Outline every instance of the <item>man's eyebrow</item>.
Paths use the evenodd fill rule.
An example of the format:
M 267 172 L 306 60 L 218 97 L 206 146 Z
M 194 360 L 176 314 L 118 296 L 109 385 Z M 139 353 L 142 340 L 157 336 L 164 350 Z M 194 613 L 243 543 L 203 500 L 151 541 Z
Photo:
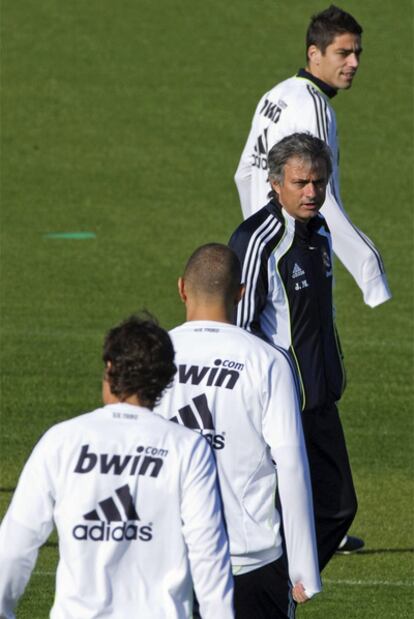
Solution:
M 326 179 L 326 175 L 323 175 L 315 179 L 306 178 L 294 177 L 292 178 L 292 182 L 303 182 L 307 183 L 311 182 L 313 183 L 322 181 Z
M 342 53 L 344 52 L 347 53 L 354 53 L 358 55 L 362 53 L 363 49 L 362 47 L 357 47 L 356 49 L 352 48 L 339 48 L 335 51 Z

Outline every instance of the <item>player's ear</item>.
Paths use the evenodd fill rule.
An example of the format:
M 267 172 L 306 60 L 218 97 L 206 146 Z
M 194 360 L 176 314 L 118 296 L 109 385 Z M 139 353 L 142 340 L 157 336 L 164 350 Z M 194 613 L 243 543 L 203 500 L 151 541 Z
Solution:
M 276 194 L 279 194 L 280 186 L 281 184 L 279 182 L 271 180 L 270 183 L 271 186 L 274 192 L 276 192 Z
M 317 65 L 320 63 L 321 58 L 322 54 L 320 49 L 315 45 L 310 45 L 307 52 L 308 59 L 309 63 Z
M 245 286 L 244 284 L 240 284 L 235 300 L 235 304 L 236 306 L 243 297 L 245 292 Z
M 185 290 L 185 283 L 184 278 L 180 277 L 179 276 L 178 283 L 178 292 L 181 299 L 184 303 L 186 302 L 187 298 Z

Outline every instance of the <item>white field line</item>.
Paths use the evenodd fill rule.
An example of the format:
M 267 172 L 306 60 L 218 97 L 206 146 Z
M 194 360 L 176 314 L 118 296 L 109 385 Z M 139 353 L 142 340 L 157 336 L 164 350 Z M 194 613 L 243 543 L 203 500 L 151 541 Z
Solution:
M 323 582 L 330 585 L 363 586 L 379 586 L 402 587 L 413 587 L 414 583 L 410 581 L 401 581 L 367 580 L 339 580 L 326 578 L 322 578 Z M 35 576 L 55 576 L 56 572 L 46 571 L 34 571 L 33 574 Z
M 330 584 L 338 585 L 357 586 L 380 586 L 403 587 L 413 587 L 414 583 L 410 581 L 404 581 L 370 580 L 349 580 L 341 579 L 339 580 L 326 578 L 322 578 L 323 583 Z

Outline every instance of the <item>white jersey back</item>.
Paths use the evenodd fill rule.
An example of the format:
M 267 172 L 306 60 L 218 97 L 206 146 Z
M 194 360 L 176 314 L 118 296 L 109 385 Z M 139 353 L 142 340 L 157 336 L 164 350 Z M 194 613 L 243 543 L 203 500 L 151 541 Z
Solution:
M 320 587 L 313 533 L 313 520 L 307 464 L 303 439 L 295 378 L 285 353 L 275 349 L 251 334 L 233 325 L 209 321 L 190 321 L 174 329 L 170 333 L 176 353 L 177 374 L 173 388 L 167 390 L 159 407 L 156 411 L 200 433 L 207 439 L 215 453 L 233 566 L 253 569 L 277 559 L 282 553 L 280 529 L 280 516 L 275 507 L 276 477 L 274 461 L 280 464 L 283 476 L 284 452 L 295 453 L 294 460 L 301 472 L 300 485 L 304 503 L 295 505 L 299 521 L 287 527 L 297 543 L 302 534 L 301 555 L 291 552 L 291 566 L 296 577 L 295 566 L 313 593 Z M 288 500 L 285 507 L 289 511 Z
M 35 559 L 27 549 L 28 544 L 38 546 L 46 540 L 55 522 L 59 536 L 59 562 L 56 580 L 56 596 L 51 615 L 52 619 L 81 619 L 94 617 L 164 619 L 189 619 L 192 615 L 192 576 L 204 617 L 232 617 L 232 577 L 216 482 L 214 461 L 204 440 L 186 429 L 166 421 L 147 409 L 126 404 L 113 404 L 57 425 L 50 429 L 36 446 L 24 469 L 11 505 L 0 530 L 0 555 L 3 565 L 10 565 L 0 576 L 0 616 L 12 617 L 13 598 L 23 588 L 28 577 L 26 561 L 33 563 Z M 20 565 L 12 556 L 18 556 L 21 549 Z

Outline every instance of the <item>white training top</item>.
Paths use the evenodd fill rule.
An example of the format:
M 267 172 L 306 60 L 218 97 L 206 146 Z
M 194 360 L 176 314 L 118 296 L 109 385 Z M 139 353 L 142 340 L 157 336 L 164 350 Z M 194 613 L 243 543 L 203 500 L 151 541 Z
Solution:
M 126 404 L 113 404 L 54 426 L 39 441 L 24 468 L 11 504 L 0 528 L 0 616 L 7 619 L 15 617 L 13 609 L 29 578 L 36 560 L 38 547 L 47 539 L 55 523 L 58 532 L 60 558 L 57 571 L 55 601 L 50 615 L 52 619 L 88 619 L 104 617 L 114 619 L 190 619 L 192 615 L 192 585 L 197 593 L 203 619 L 233 618 L 231 570 L 216 481 L 216 471 L 210 448 L 204 439 L 183 427 L 166 421 L 147 409 Z
M 333 156 L 333 173 L 326 195 L 326 199 L 321 211 L 327 222 L 331 232 L 334 252 L 354 278 L 363 293 L 365 303 L 372 307 L 381 304 L 391 297 L 381 257 L 371 240 L 351 222 L 342 205 L 339 188 L 338 148 L 336 118 L 327 96 L 311 80 L 296 76 L 278 84 L 262 97 L 255 111 L 250 132 L 235 175 L 235 180 L 239 193 L 243 215 L 245 219 L 263 207 L 269 201 L 268 194 L 271 189 L 268 179 L 267 156 L 270 149 L 283 138 L 295 132 L 309 132 L 323 140 L 329 145 Z
M 313 510 L 308 465 L 302 430 L 295 377 L 285 352 L 272 347 L 257 337 L 233 325 L 210 321 L 190 321 L 169 332 L 176 352 L 177 372 L 173 388 L 167 390 L 156 411 L 181 423 L 204 435 L 214 450 L 218 471 L 234 573 L 249 571 L 276 560 L 282 553 L 280 529 L 280 516 L 275 507 L 276 475 L 274 461 L 277 466 L 278 487 L 282 506 L 290 577 L 293 583 L 302 582 L 309 597 L 321 590 L 314 530 Z

